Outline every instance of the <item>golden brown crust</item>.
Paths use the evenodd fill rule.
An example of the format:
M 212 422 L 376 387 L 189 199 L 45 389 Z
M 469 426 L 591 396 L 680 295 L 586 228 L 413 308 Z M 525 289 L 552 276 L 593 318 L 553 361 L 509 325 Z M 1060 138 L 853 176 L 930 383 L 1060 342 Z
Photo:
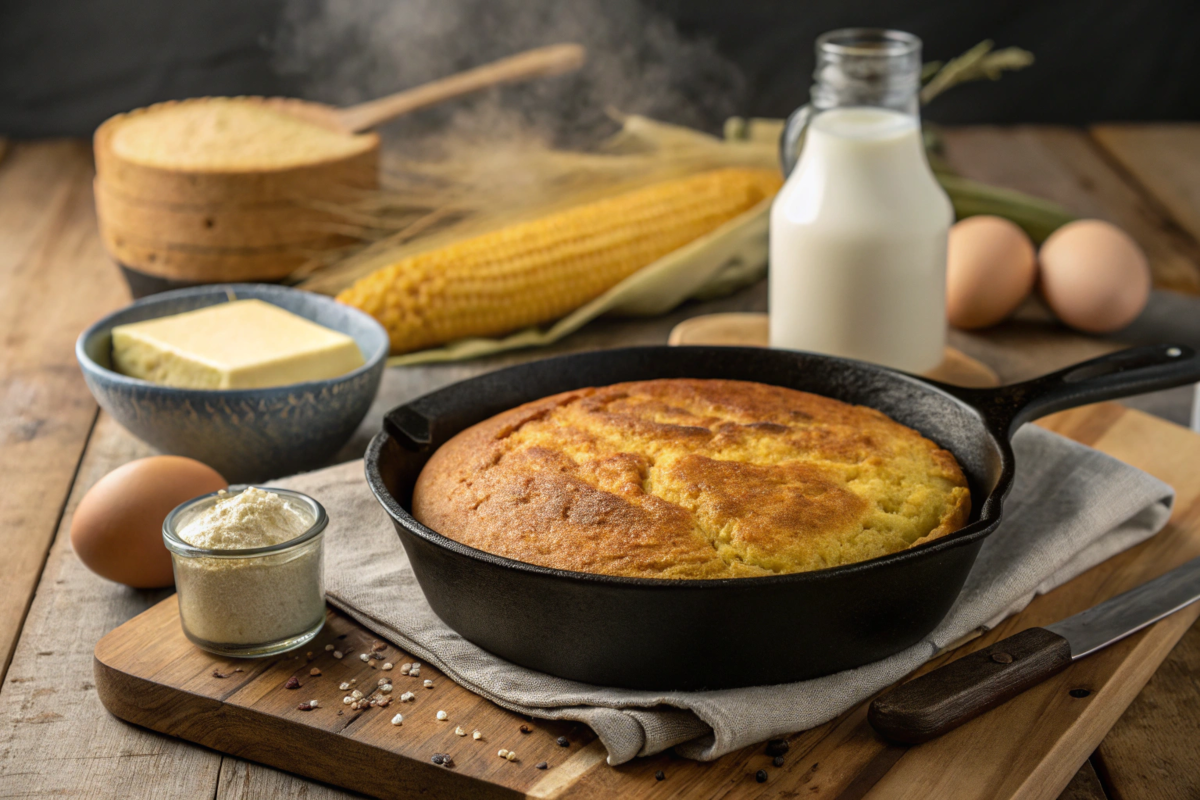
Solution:
M 971 499 L 962 471 L 950 453 L 878 411 L 795 390 L 742 381 L 670 379 L 584 389 L 537 400 L 495 416 L 458 434 L 435 453 L 416 481 L 413 509 L 416 518 L 434 530 L 472 547 L 525 562 L 567 570 L 634 577 L 701 579 L 770 575 L 818 569 L 872 558 L 950 533 L 966 523 Z

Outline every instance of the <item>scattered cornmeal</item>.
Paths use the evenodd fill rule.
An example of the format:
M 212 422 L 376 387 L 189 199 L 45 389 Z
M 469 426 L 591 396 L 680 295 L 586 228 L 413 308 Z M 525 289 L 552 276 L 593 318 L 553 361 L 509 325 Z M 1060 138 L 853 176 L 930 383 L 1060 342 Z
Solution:
M 343 658 L 343 654 L 341 651 L 335 650 L 333 652 L 333 657 L 336 659 L 341 659 Z
M 385 662 L 382 667 L 383 670 L 388 671 L 392 670 L 394 665 L 390 662 Z
M 460 726 L 456 726 L 454 732 L 456 736 L 464 737 L 467 735 L 466 731 Z
M 322 673 L 319 668 L 314 667 L 310 669 L 310 676 L 320 676 Z
M 326 650 L 324 651 L 330 652 L 334 650 L 334 645 L 330 644 L 326 644 L 324 649 Z
M 446 721 L 448 718 L 448 714 L 443 710 L 439 710 L 436 714 L 436 718 L 440 721 Z
M 433 688 L 434 685 L 432 680 L 428 679 L 424 680 L 423 684 L 425 688 Z
M 513 751 L 509 751 L 505 757 L 507 761 L 513 762 L 517 760 L 517 754 Z
M 403 721 L 403 715 L 398 713 L 392 718 L 391 723 L 392 725 L 397 726 L 401 725 Z
M 477 741 L 483 738 L 482 732 L 478 730 L 474 730 L 472 734 L 472 738 Z
M 506 749 L 500 749 L 498 752 L 498 757 L 503 758 L 507 758 L 509 751 Z

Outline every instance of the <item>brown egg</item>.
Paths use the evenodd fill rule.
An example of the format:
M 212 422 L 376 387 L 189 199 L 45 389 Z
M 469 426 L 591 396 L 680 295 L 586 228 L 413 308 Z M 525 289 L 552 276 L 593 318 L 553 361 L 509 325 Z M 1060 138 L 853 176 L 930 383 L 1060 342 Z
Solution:
M 1098 220 L 1079 220 L 1059 228 L 1043 243 L 1039 255 L 1042 294 L 1051 308 L 1064 323 L 1086 332 L 1105 333 L 1123 328 L 1135 319 L 1146 305 L 1151 287 L 1151 276 L 1146 256 L 1129 235 L 1112 224 Z
M 994 325 L 1009 316 L 1032 290 L 1036 279 L 1036 262 L 1033 244 L 1021 228 L 1008 220 L 995 216 L 982 215 L 969 217 L 958 222 L 950 229 L 947 262 L 947 286 L 946 305 L 948 322 L 957 328 L 972 329 Z
M 89 569 L 105 578 L 137 588 L 155 588 L 171 586 L 173 582 L 171 558 L 162 541 L 162 524 L 168 512 L 189 499 L 227 487 L 228 483 L 218 472 L 198 461 L 180 456 L 156 456 L 130 462 L 109 473 L 90 488 L 79 503 L 72 520 L 70 534 L 72 547 L 80 559 Z

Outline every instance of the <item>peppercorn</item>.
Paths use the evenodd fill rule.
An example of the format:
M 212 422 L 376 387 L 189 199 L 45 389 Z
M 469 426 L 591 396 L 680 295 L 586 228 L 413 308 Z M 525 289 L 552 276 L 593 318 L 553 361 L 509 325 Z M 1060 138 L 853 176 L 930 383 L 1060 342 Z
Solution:
M 784 764 L 784 760 L 783 756 L 777 756 L 773 759 L 773 763 L 775 767 L 782 767 Z
M 557 737 L 556 743 L 561 747 L 569 747 L 570 743 L 568 739 L 564 736 Z
M 661 770 L 655 772 L 655 778 L 657 781 L 661 781 L 665 780 L 665 773 Z
M 755 773 L 755 778 L 758 783 L 765 783 L 768 777 L 766 771 L 760 769 Z
M 789 749 L 789 743 L 784 739 L 771 739 L 766 746 L 766 754 L 770 756 L 781 756 L 787 753 Z

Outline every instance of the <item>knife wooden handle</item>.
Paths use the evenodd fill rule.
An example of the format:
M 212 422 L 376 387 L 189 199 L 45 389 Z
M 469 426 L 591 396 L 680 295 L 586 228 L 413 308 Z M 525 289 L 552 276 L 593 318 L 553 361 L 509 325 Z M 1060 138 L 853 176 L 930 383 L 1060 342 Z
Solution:
M 904 684 L 874 700 L 869 708 L 868 721 L 884 738 L 904 744 L 918 744 L 939 736 L 998 706 L 1067 667 L 1071 662 L 1071 649 L 1066 639 L 1044 628 L 1031 628 L 954 661 Z

